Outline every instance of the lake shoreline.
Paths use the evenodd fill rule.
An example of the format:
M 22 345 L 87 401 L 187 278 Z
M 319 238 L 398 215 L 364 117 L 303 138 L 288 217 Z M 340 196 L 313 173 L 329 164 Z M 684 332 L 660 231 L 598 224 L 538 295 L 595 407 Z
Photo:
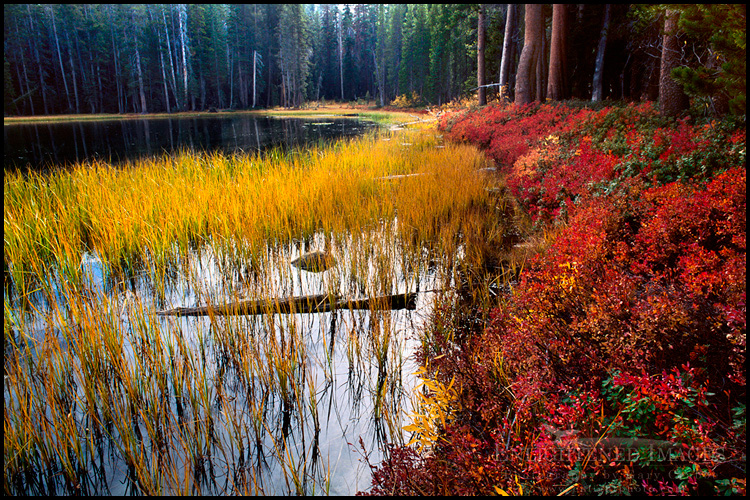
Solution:
M 137 120 L 165 118 L 185 118 L 231 116 L 236 115 L 269 116 L 310 117 L 328 115 L 339 117 L 361 118 L 367 116 L 378 117 L 382 120 L 395 123 L 406 120 L 418 113 L 423 115 L 424 111 L 412 110 L 397 111 L 390 109 L 384 110 L 371 106 L 349 105 L 314 105 L 304 109 L 282 108 L 276 108 L 249 110 L 233 110 L 221 109 L 214 112 L 208 111 L 190 111 L 167 113 L 151 113 L 139 114 L 135 113 L 117 114 L 82 114 L 60 115 L 4 116 L 4 124 L 9 125 L 25 123 L 48 123 L 70 121 L 104 121 Z
M 4 170 L 18 169 L 27 170 L 42 169 L 85 161 L 104 161 L 120 164 L 133 159 L 164 154 L 173 154 L 183 148 L 195 151 L 221 151 L 227 153 L 252 153 L 278 147 L 284 149 L 299 149 L 309 142 L 318 144 L 346 137 L 352 137 L 367 133 L 369 128 L 394 126 L 415 121 L 412 115 L 375 111 L 342 109 L 332 107 L 318 110 L 296 111 L 283 109 L 251 112 L 219 113 L 158 114 L 143 116 L 126 116 L 92 115 L 82 118 L 78 115 L 56 120 L 30 119 L 6 120 L 4 131 Z
M 443 144 L 440 136 L 420 122 L 407 127 L 302 150 L 293 155 L 237 155 L 189 153 L 135 161 L 126 169 L 112 169 L 106 163 L 82 164 L 46 175 L 6 173 L 4 180 L 5 337 L 6 353 L 6 453 L 13 457 L 5 468 L 6 483 L 21 491 L 96 492 L 114 491 L 121 493 L 219 492 L 222 486 L 203 473 L 207 463 L 235 481 L 227 487 L 238 493 L 306 493 L 328 491 L 352 494 L 368 486 L 369 469 L 358 460 L 357 439 L 363 435 L 368 456 L 378 460 L 385 443 L 403 443 L 416 367 L 412 356 L 439 295 L 449 301 L 462 265 L 481 261 L 486 250 L 469 242 L 493 242 L 501 248 L 507 222 L 492 216 L 503 205 L 495 190 L 488 189 L 487 159 L 473 147 Z M 193 318 L 158 317 L 155 311 L 170 308 L 322 293 L 354 299 L 329 312 Z M 334 265 L 321 273 L 293 266 L 302 255 L 328 249 L 336 256 Z M 416 309 L 389 310 L 363 299 L 416 292 Z M 334 411 L 350 434 L 327 437 L 329 404 Z M 51 423 L 40 428 L 30 416 L 47 414 Z M 271 469 L 254 466 L 255 459 L 274 463 Z M 60 443 L 57 432 L 63 429 L 67 438 Z M 489 290 L 479 300 L 491 300 Z

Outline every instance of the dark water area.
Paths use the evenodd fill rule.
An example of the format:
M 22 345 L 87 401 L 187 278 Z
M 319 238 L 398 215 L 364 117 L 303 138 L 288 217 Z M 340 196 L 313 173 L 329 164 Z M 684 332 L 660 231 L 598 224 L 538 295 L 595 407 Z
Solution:
M 324 116 L 312 118 L 279 118 L 237 114 L 231 116 L 127 119 L 100 121 L 78 121 L 54 123 L 8 124 L 4 126 L 4 169 L 37 170 L 67 165 L 88 160 L 102 160 L 114 163 L 175 152 L 181 149 L 196 151 L 247 152 L 262 152 L 275 147 L 285 149 L 317 144 L 362 134 L 376 126 L 373 122 L 351 118 Z

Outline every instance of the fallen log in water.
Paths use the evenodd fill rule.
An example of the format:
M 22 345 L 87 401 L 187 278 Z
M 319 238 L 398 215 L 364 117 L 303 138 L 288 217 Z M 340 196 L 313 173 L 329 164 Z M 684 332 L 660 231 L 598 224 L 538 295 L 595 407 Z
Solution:
M 382 310 L 407 309 L 412 310 L 416 308 L 416 293 L 407 293 L 364 299 L 349 300 L 341 299 L 324 294 L 275 299 L 248 300 L 229 304 L 192 307 L 180 307 L 155 313 L 160 316 L 212 316 L 274 314 L 325 312 L 337 309 L 371 309 Z
M 368 299 L 348 300 L 338 300 L 335 305 L 335 309 L 348 309 L 352 310 L 361 309 L 390 310 L 403 309 L 414 310 L 416 306 L 417 293 L 409 293 L 405 294 L 399 294 L 377 297 Z

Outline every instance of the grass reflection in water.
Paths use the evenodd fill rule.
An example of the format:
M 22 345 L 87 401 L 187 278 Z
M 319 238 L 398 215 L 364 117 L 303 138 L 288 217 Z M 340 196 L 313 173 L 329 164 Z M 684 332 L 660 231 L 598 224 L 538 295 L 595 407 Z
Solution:
M 317 149 L 261 157 L 186 154 L 138 162 L 117 170 L 99 162 L 52 175 L 4 176 L 5 491 L 13 493 L 211 494 L 232 493 L 352 493 L 369 485 L 369 473 L 355 450 L 361 436 L 371 460 L 378 460 L 384 442 L 402 442 L 417 367 L 409 357 L 419 343 L 438 291 L 452 288 L 463 266 L 482 259 L 488 247 L 503 246 L 507 222 L 493 215 L 499 208 L 479 171 L 486 159 L 472 148 L 452 145 L 437 149 L 438 139 L 430 131 L 415 131 L 407 141 L 385 141 L 372 136 Z M 339 301 L 333 311 L 303 312 L 273 311 L 274 299 L 320 295 L 356 300 L 417 291 L 416 309 L 348 308 Z M 271 310 L 252 315 L 160 316 L 154 313 L 162 309 L 264 299 Z M 290 264 L 305 253 L 325 250 L 336 258 L 328 269 L 306 271 Z

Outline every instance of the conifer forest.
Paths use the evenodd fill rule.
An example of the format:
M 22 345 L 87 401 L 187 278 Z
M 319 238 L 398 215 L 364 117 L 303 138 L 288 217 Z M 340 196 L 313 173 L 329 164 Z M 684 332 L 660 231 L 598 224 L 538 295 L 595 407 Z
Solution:
M 663 59 L 673 68 L 680 83 L 673 98 L 676 106 L 684 106 L 686 95 L 701 98 L 712 113 L 741 112 L 745 109 L 745 5 L 686 6 L 667 11 L 661 5 L 599 4 L 516 5 L 512 4 L 363 4 L 351 5 L 253 4 L 138 4 L 5 4 L 4 9 L 4 114 L 29 115 L 72 113 L 138 113 L 303 106 L 304 102 L 372 100 L 380 107 L 396 102 L 402 105 L 439 105 L 477 92 L 481 101 L 500 97 L 521 102 L 568 99 L 599 100 L 614 99 L 657 100 Z

